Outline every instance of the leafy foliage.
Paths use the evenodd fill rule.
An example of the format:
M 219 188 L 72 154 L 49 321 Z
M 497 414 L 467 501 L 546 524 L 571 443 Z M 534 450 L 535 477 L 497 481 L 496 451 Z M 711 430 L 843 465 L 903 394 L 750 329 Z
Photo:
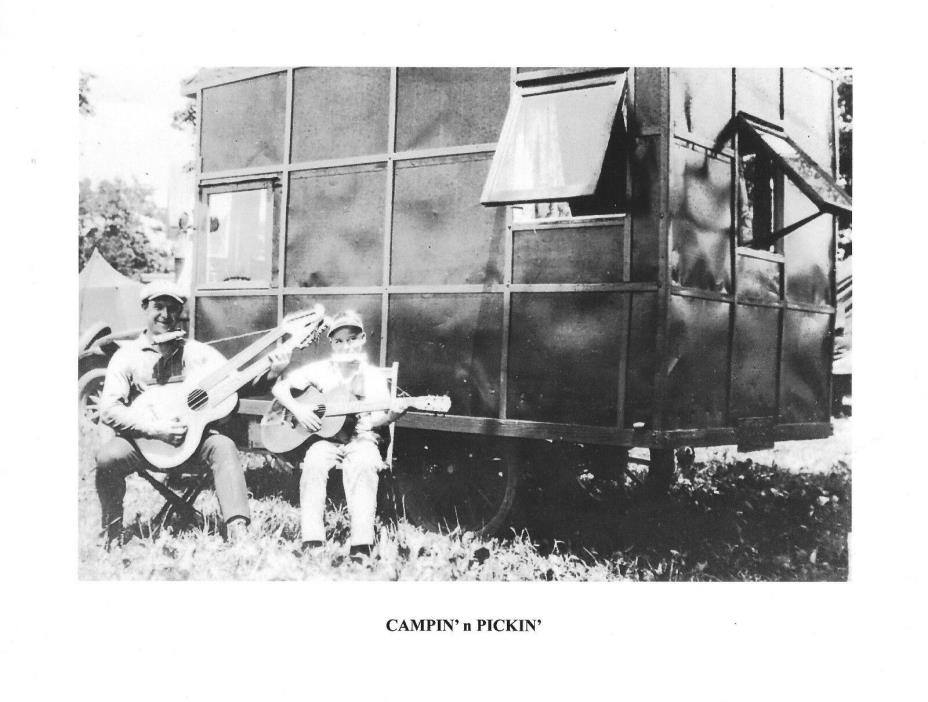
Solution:
M 848 192 L 852 192 L 852 146 L 853 124 L 853 76 L 850 68 L 838 69 L 839 78 L 837 88 L 838 97 L 839 157 L 839 174 L 845 181 Z
M 197 116 L 196 102 L 189 98 L 186 105 L 183 109 L 175 111 L 172 116 L 171 126 L 177 130 L 195 133 L 196 130 Z M 190 160 L 184 164 L 183 169 L 185 173 L 191 173 L 195 171 L 196 167 L 196 160 Z
M 93 188 L 88 178 L 79 183 L 79 271 L 83 267 L 96 248 L 111 265 L 122 274 L 137 279 L 144 273 L 168 271 L 166 255 L 153 247 L 144 231 L 141 217 L 157 217 L 160 213 L 151 199 L 151 189 L 136 182 L 128 184 L 117 178 L 112 181 L 102 180 Z
M 197 118 L 196 106 L 196 102 L 189 98 L 186 106 L 182 109 L 174 112 L 172 116 L 171 126 L 176 129 L 183 131 L 188 130 L 195 130 Z
M 91 91 L 90 82 L 97 76 L 88 72 L 81 72 L 79 80 L 79 114 L 86 116 L 91 116 L 95 114 L 94 109 L 90 101 L 90 95 Z
M 851 68 L 837 68 L 838 78 L 837 88 L 838 100 L 838 173 L 842 184 L 849 194 L 853 193 L 852 153 L 853 141 L 853 74 Z M 839 219 L 839 229 L 849 229 L 851 225 L 851 219 L 849 215 L 842 215 Z
M 622 544 L 615 554 L 619 563 L 639 570 L 642 563 L 651 566 L 637 574 L 647 580 L 663 574 L 667 580 L 672 569 L 681 580 L 846 580 L 848 565 L 847 536 L 850 529 L 850 470 L 842 461 L 825 473 L 793 472 L 743 459 L 695 464 L 674 486 L 669 500 L 658 509 L 651 505 L 638 505 L 628 512 L 621 526 Z

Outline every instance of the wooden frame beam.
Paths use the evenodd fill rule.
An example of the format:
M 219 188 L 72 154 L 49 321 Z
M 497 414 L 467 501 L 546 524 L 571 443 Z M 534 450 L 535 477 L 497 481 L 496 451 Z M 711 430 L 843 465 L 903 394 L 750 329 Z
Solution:
M 701 429 L 660 431 L 533 421 L 456 415 L 437 416 L 410 411 L 397 422 L 397 426 L 404 428 L 532 439 L 563 441 L 634 447 L 663 447 L 735 445 L 750 438 L 750 430 L 727 427 Z M 771 430 L 775 441 L 824 438 L 832 435 L 831 423 L 806 423 L 802 424 L 776 424 Z M 239 413 L 252 416 L 262 416 L 270 406 L 270 401 L 241 399 Z

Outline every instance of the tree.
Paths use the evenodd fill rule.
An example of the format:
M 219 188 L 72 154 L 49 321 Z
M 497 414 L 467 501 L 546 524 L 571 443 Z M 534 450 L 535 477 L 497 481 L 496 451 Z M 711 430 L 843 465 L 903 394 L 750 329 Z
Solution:
M 838 172 L 839 180 L 848 193 L 852 195 L 852 148 L 853 126 L 853 74 L 851 68 L 836 68 L 838 79 L 837 89 L 838 99 Z M 852 220 L 850 215 L 841 214 L 838 219 L 840 256 L 851 256 L 852 235 L 851 234 Z
M 839 82 L 837 87 L 838 99 L 839 156 L 838 163 L 838 171 L 848 193 L 852 193 L 852 146 L 853 124 L 853 83 L 852 70 L 848 68 L 838 69 Z
M 171 126 L 181 131 L 190 130 L 195 130 L 197 117 L 196 102 L 189 98 L 187 104 L 183 109 L 173 112 Z
M 97 77 L 93 74 L 88 72 L 81 72 L 79 82 L 79 114 L 86 116 L 90 116 L 94 115 L 94 109 L 90 101 L 90 94 L 91 92 L 90 81 Z
M 144 273 L 168 271 L 166 254 L 153 246 L 144 231 L 143 217 L 156 217 L 160 214 L 156 206 L 150 199 L 151 189 L 136 182 L 128 184 L 117 178 L 113 181 L 102 180 L 94 190 L 88 178 L 79 182 L 79 270 L 83 268 L 96 248 L 111 265 L 124 275 L 137 279 Z
M 172 116 L 171 126 L 176 129 L 193 134 L 196 132 L 197 114 L 196 102 L 192 99 L 188 99 L 186 106 L 182 109 L 174 112 Z M 194 172 L 196 167 L 196 162 L 192 160 L 184 164 L 183 170 L 189 173 Z

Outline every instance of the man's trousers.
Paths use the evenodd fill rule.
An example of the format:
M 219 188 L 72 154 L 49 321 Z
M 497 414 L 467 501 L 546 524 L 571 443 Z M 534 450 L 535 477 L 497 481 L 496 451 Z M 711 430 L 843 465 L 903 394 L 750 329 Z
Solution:
M 238 516 L 250 522 L 250 513 L 246 483 L 237 448 L 231 439 L 219 433 L 213 432 L 206 435 L 191 460 L 170 471 L 198 472 L 204 470 L 212 471 L 222 517 L 225 522 Z M 116 436 L 104 445 L 97 453 L 96 486 L 101 505 L 103 527 L 111 537 L 118 535 L 122 528 L 123 502 L 126 490 L 126 477 L 140 468 L 152 469 L 133 443 L 120 436 Z

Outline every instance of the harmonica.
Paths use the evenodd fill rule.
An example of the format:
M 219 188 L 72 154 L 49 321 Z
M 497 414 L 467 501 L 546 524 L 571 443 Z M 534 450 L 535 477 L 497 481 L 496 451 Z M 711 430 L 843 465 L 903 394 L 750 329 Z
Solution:
M 152 336 L 152 343 L 158 344 L 169 343 L 185 336 L 186 332 L 183 330 L 177 330 L 168 332 L 158 335 Z

